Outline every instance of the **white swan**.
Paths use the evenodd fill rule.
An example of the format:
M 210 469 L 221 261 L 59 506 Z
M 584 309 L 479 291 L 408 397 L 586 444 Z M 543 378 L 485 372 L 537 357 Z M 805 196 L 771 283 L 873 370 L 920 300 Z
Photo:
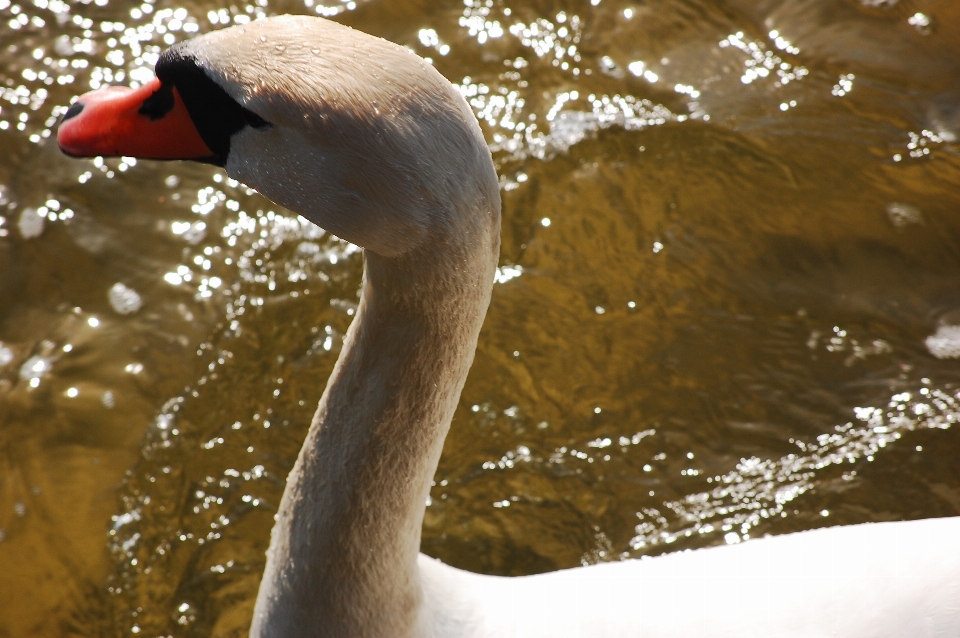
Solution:
M 400 47 L 319 18 L 279 17 L 201 36 L 167 51 L 156 66 L 159 79 L 137 90 L 114 89 L 86 94 L 71 108 L 57 134 L 66 154 L 195 159 L 221 164 L 228 174 L 365 249 L 365 274 L 360 306 L 287 485 L 273 531 L 251 636 L 335 636 L 347 638 L 558 637 L 778 637 L 911 638 L 960 636 L 960 518 L 834 528 L 649 559 L 599 565 L 522 578 L 489 577 L 460 571 L 418 553 L 424 505 L 448 427 L 471 361 L 490 296 L 499 247 L 500 197 L 490 155 L 473 114 L 455 89 L 427 63 Z

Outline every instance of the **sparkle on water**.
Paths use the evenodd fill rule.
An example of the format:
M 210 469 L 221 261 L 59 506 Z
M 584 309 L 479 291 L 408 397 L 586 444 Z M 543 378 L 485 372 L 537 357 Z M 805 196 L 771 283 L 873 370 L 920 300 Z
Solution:
M 455 565 L 488 573 L 517 574 L 726 543 L 827 525 L 960 514 L 960 473 L 956 469 L 960 341 L 958 83 L 960 6 L 950 0 L 926 2 L 921 13 L 893 0 L 750 3 L 664 2 L 656 10 L 621 0 L 563 3 L 451 0 L 438 10 L 380 2 L 261 0 L 235 5 L 0 0 L 0 341 L 0 477 L 0 635 L 245 636 L 268 537 L 286 475 L 357 307 L 361 252 L 210 167 L 113 158 L 78 161 L 62 157 L 51 138 L 72 97 L 107 84 L 142 85 L 163 48 L 195 34 L 287 11 L 331 17 L 398 42 L 430 60 L 463 94 L 481 122 L 500 174 L 504 203 L 503 248 L 492 303 L 475 361 L 427 504 L 423 549 Z

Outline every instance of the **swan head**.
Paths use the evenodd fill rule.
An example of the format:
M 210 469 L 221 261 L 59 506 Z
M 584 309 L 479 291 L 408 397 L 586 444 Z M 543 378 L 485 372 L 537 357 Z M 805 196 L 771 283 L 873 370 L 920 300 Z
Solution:
M 500 202 L 495 171 L 476 119 L 458 92 L 431 65 L 402 47 L 320 18 L 283 16 L 209 33 L 179 44 L 162 53 L 156 66 L 157 79 L 137 89 L 104 89 L 83 95 L 68 111 L 57 133 L 62 151 L 73 156 L 122 155 L 158 159 L 186 159 L 218 164 L 231 176 L 335 234 L 385 257 L 398 256 L 422 245 L 433 235 L 450 233 L 479 208 L 498 215 Z

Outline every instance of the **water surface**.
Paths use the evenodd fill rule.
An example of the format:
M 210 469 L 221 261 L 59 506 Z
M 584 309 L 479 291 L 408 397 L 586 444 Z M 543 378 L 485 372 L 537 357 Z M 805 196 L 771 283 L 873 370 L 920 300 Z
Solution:
M 323 15 L 408 46 L 460 87 L 481 120 L 501 177 L 504 205 L 502 264 L 476 358 L 440 462 L 424 525 L 424 551 L 457 566 L 486 573 L 523 574 L 841 524 L 960 514 L 960 470 L 957 465 L 960 367 L 960 6 L 951 0 L 761 0 L 368 2 L 136 3 L 0 0 L 0 574 L 0 636 L 242 636 L 247 629 L 275 507 L 355 308 L 362 267 L 360 252 L 209 167 L 189 164 L 65 158 L 51 138 L 71 97 L 102 85 L 146 82 L 160 50 L 193 34 L 279 12 Z

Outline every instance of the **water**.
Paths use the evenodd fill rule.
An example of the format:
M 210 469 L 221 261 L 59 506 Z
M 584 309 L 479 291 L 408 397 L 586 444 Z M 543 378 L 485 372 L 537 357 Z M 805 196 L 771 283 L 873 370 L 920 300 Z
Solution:
M 409 46 L 461 87 L 483 124 L 502 180 L 504 216 L 501 268 L 475 362 L 441 460 L 425 521 L 423 550 L 457 566 L 488 573 L 521 574 L 839 524 L 960 514 L 957 428 L 960 375 L 960 146 L 960 6 L 950 0 L 570 2 L 300 3 L 263 1 L 245 5 L 0 0 L 0 493 L 0 636 L 127 635 L 240 636 L 247 628 L 272 520 L 282 487 L 355 309 L 362 260 L 356 248 L 318 230 L 208 166 L 115 159 L 80 161 L 61 156 L 50 136 L 70 97 L 105 84 L 144 83 L 161 49 L 192 34 L 268 14 L 318 13 Z

